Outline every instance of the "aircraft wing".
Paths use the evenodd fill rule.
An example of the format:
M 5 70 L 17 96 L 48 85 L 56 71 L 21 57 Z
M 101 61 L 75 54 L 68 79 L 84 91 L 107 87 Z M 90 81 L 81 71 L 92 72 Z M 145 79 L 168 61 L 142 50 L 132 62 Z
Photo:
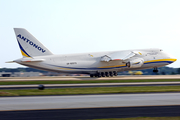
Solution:
M 130 51 L 125 51 L 123 52 L 117 52 L 102 56 L 101 59 L 101 61 L 109 62 L 110 61 L 122 60 L 123 61 L 128 59 L 134 56 L 135 54 L 136 56 L 136 52 Z

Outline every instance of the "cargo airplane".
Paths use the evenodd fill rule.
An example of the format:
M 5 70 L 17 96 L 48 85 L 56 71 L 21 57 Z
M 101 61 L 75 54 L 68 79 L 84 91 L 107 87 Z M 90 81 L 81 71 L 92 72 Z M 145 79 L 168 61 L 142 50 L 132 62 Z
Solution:
M 89 74 L 91 78 L 92 77 L 102 77 L 117 76 L 117 72 L 145 69 L 154 68 L 153 72 L 158 72 L 158 67 L 161 67 L 172 63 L 176 61 L 176 58 L 168 54 L 161 49 L 140 49 L 130 50 L 114 51 L 100 52 L 73 54 L 67 54 L 55 55 L 51 52 L 41 43 L 32 35 L 25 29 L 21 28 L 14 28 L 15 34 L 23 57 L 19 59 L 9 62 L 14 62 L 30 67 L 43 70 L 56 72 L 76 74 Z

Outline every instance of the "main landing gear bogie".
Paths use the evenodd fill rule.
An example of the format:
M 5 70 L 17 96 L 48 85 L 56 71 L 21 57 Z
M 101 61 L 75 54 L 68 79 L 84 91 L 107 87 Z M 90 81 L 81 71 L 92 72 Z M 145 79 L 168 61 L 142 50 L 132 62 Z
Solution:
M 117 72 L 115 71 L 110 71 L 108 72 L 98 72 L 95 74 L 90 74 L 90 77 L 110 77 L 117 76 Z

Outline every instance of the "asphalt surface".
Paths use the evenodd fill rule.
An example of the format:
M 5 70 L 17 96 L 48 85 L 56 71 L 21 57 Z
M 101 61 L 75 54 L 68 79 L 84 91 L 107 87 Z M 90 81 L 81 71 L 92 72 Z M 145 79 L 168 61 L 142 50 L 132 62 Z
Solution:
M 138 82 L 134 83 L 96 83 L 80 84 L 45 84 L 44 87 L 49 89 L 50 88 L 80 88 L 95 87 L 117 87 L 132 86 L 176 86 L 180 85 L 180 82 Z M 0 90 L 16 89 L 36 89 L 40 86 L 38 85 L 0 85 Z
M 18 110 L 35 110 L 56 109 L 67 109 L 86 108 L 90 108 L 119 107 L 126 107 L 149 106 L 176 105 L 180 105 L 180 93 L 149 93 L 147 94 L 144 93 L 140 94 L 115 94 L 95 95 L 75 95 L 55 96 L 38 96 L 18 97 L 0 97 L 0 111 L 4 111 L 11 110 L 9 111 Z
M 39 96 L 17 97 L 0 97 L 0 120 L 29 120 L 36 119 L 40 120 L 59 119 L 63 120 L 76 119 L 86 119 L 109 118 L 115 118 L 138 117 L 157 117 L 176 116 L 180 116 L 180 93 L 151 93 L 147 94 L 119 94 L 97 95 L 76 95 L 54 96 Z
M 111 118 L 118 118 L 137 117 L 169 117 L 180 116 L 180 106 L 145 106 L 141 107 L 125 107 L 105 108 L 93 108 L 73 109 L 65 109 L 45 110 L 35 110 L 15 111 L 0 111 L 0 119 L 3 120 L 73 120 L 92 119 Z

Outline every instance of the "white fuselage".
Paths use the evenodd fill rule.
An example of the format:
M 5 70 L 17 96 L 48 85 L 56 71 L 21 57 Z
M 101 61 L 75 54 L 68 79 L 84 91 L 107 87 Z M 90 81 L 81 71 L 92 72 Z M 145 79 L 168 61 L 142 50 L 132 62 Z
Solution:
M 136 51 L 140 53 L 127 60 L 121 61 L 123 60 L 111 61 L 107 62 L 103 61 L 101 61 L 101 57 L 112 53 L 117 52 L 118 51 L 104 52 L 90 53 L 76 54 L 56 55 L 52 55 L 42 56 L 32 57 L 35 59 L 43 59 L 43 61 L 41 62 L 22 62 L 22 58 L 14 61 L 16 62 L 23 65 L 39 69 L 50 71 L 68 73 L 75 73 L 90 74 L 94 74 L 98 72 L 105 72 L 114 71 L 119 72 L 123 71 L 136 70 L 142 69 L 155 68 L 167 65 L 176 61 L 176 59 L 170 55 L 166 53 L 160 49 L 141 49 L 139 50 L 130 50 L 120 51 L 118 52 Z M 126 63 L 140 58 L 144 60 L 142 66 L 132 67 L 128 67 Z

